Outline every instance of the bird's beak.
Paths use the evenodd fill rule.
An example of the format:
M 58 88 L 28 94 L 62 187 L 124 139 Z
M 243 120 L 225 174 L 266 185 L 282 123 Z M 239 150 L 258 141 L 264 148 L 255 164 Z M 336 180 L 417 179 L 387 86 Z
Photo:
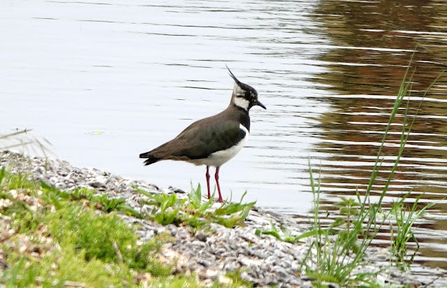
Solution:
M 267 109 L 266 108 L 260 101 L 256 101 L 256 104 L 254 105 L 257 105 L 263 108 L 263 109 Z

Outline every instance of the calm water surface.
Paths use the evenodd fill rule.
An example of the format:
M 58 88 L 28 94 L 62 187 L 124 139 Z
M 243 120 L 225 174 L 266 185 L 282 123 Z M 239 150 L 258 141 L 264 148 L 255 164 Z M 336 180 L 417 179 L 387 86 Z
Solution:
M 138 154 L 153 148 L 175 136 L 193 121 L 219 112 L 228 106 L 233 84 L 225 69 L 226 63 L 240 80 L 255 87 L 268 110 L 253 108 L 251 134 L 248 144 L 237 157 L 222 167 L 220 176 L 224 195 L 238 199 L 247 190 L 247 200 L 257 200 L 258 205 L 281 212 L 304 215 L 310 210 L 312 197 L 309 186 L 308 160 L 321 174 L 321 186 L 324 193 L 322 209 L 335 211 L 333 203 L 366 187 L 392 105 L 412 54 L 416 49 L 410 113 L 414 114 L 425 91 L 446 67 L 447 49 L 447 7 L 443 1 L 243 1 L 224 3 L 217 1 L 165 1 L 160 4 L 139 0 L 111 1 L 4 1 L 0 3 L 1 35 L 0 56 L 0 133 L 8 133 L 16 129 L 33 128 L 33 135 L 49 139 L 57 156 L 79 166 L 95 167 L 133 178 L 147 180 L 161 187 L 173 186 L 186 190 L 193 184 L 204 183 L 205 168 L 178 162 L 162 162 L 144 168 Z M 414 191 L 407 201 L 410 206 L 417 195 L 426 192 L 421 203 L 440 202 L 430 210 L 417 233 L 421 246 L 419 262 L 446 268 L 447 250 L 447 203 L 444 199 L 447 189 L 447 147 L 446 77 L 444 74 L 425 97 L 386 201 L 390 203 L 408 191 Z M 398 116 L 384 151 L 383 171 L 372 191 L 378 196 L 397 153 L 402 116 Z

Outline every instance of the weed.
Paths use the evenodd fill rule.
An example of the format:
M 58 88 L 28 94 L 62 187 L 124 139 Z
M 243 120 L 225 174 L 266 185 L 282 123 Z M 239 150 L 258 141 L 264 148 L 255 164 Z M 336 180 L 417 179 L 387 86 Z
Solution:
M 18 189 L 30 189 L 34 190 L 40 186 L 35 183 L 27 178 L 29 177 L 25 174 L 17 174 L 7 173 L 6 168 L 2 167 L 0 170 L 0 191 L 6 191 Z
M 30 129 L 23 129 L 21 130 L 17 129 L 16 131 L 11 133 L 5 134 L 0 134 L 0 151 L 4 150 L 20 148 L 24 148 L 31 149 L 35 152 L 42 152 L 46 156 L 50 151 L 48 147 L 52 144 L 46 139 L 41 140 L 29 134 L 32 130 Z
M 264 229 L 256 229 L 254 234 L 258 236 L 262 234 L 274 236 L 277 239 L 285 242 L 294 243 L 298 242 L 298 240 L 302 237 L 296 236 L 292 236 L 290 230 L 289 230 L 285 227 L 281 226 L 279 231 L 277 227 L 271 223 L 271 228 L 270 230 Z
M 407 193 L 401 200 L 393 204 L 391 211 L 392 216 L 394 216 L 394 225 L 391 223 L 391 238 L 392 242 L 391 251 L 392 255 L 396 258 L 396 265 L 404 269 L 409 269 L 409 264 L 411 264 L 419 247 L 418 242 L 412 230 L 412 228 L 416 220 L 421 218 L 425 211 L 435 205 L 437 203 L 430 203 L 418 211 L 418 205 L 419 201 L 423 196 L 423 194 L 419 195 L 414 202 L 409 211 L 404 207 L 403 202 L 411 193 Z M 417 247 L 416 251 L 413 254 L 408 262 L 404 259 L 407 255 L 407 244 L 411 239 L 416 243 Z
M 407 83 L 406 81 L 410 65 L 406 72 L 396 99 L 378 152 L 369 183 L 363 196 L 357 191 L 355 199 L 342 198 L 337 205 L 340 209 L 339 214 L 344 216 L 335 221 L 326 229 L 322 228 L 319 203 L 321 190 L 319 180 L 316 184 L 313 176 L 311 164 L 309 160 L 310 183 L 314 197 L 314 203 L 312 223 L 313 227 L 312 231 L 307 233 L 307 236 L 314 236 L 311 247 L 302 263 L 307 275 L 315 279 L 314 284 L 318 287 L 324 287 L 324 282 L 336 283 L 342 286 L 358 286 L 365 285 L 369 287 L 378 287 L 370 279 L 373 274 L 356 272 L 356 268 L 362 265 L 362 261 L 367 249 L 381 228 L 393 213 L 397 224 L 397 229 L 391 251 L 400 262 L 406 254 L 406 243 L 414 237 L 411 228 L 414 223 L 424 212 L 434 204 L 428 205 L 421 210 L 417 210 L 418 197 L 409 213 L 403 213 L 403 202 L 406 197 L 402 198 L 390 211 L 384 211 L 381 205 L 398 165 L 417 115 L 409 122 L 407 114 L 409 102 L 408 100 L 403 120 L 399 151 L 393 166 L 377 203 L 371 203 L 370 195 L 377 176 L 381 167 L 382 159 L 382 152 L 391 124 L 403 102 L 404 97 L 409 94 L 411 78 Z
M 200 183 L 195 190 L 193 187 L 188 195 L 188 199 L 178 199 L 176 194 L 168 195 L 164 193 L 160 194 L 158 193 L 152 194 L 137 187 L 134 188 L 143 195 L 147 196 L 150 199 L 142 204 L 153 206 L 151 213 L 147 217 L 163 225 L 174 224 L 180 224 L 189 225 L 195 228 L 200 228 L 209 223 L 217 223 L 226 227 L 243 226 L 245 218 L 247 217 L 250 210 L 256 202 L 252 202 L 245 204 L 241 203 L 246 193 L 243 194 L 239 203 L 223 202 L 220 207 L 214 210 L 210 209 L 215 202 L 212 198 L 202 203 L 202 196 Z
M 52 204 L 58 207 L 60 200 L 64 200 L 77 201 L 86 200 L 89 205 L 105 212 L 120 211 L 137 218 L 141 218 L 141 214 L 137 211 L 129 206 L 125 204 L 125 200 L 121 198 L 109 198 L 107 194 L 99 195 L 95 195 L 95 191 L 90 189 L 82 188 L 75 189 L 75 190 L 70 192 L 62 191 L 42 181 L 41 180 L 40 184 L 46 193 L 43 198 L 49 202 L 47 203 Z

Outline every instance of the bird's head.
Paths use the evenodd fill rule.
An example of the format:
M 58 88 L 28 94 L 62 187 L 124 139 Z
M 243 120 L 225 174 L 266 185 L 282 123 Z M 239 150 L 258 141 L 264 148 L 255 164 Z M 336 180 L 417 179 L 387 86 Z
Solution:
M 258 94 L 256 90 L 252 87 L 239 81 L 227 66 L 230 76 L 234 79 L 235 83 L 233 91 L 232 100 L 231 100 L 233 104 L 247 111 L 252 107 L 257 105 L 265 109 L 267 108 L 258 100 Z

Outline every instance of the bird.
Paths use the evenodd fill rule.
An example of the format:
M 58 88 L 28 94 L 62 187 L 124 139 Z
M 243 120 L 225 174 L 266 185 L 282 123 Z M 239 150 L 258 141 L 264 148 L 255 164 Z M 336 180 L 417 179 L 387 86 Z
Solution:
M 146 166 L 164 160 L 185 161 L 197 165 L 206 165 L 206 181 L 207 185 L 208 199 L 211 199 L 210 186 L 210 181 L 209 166 L 215 167 L 215 180 L 219 196 L 218 202 L 223 202 L 219 181 L 219 175 L 220 167 L 235 156 L 242 148 L 248 139 L 250 131 L 250 123 L 249 110 L 254 106 L 259 106 L 266 110 L 266 108 L 258 99 L 258 92 L 252 87 L 239 81 L 227 66 L 230 77 L 235 81 L 232 93 L 231 100 L 227 108 L 218 114 L 196 121 L 187 127 L 173 139 L 163 144 L 152 150 L 140 154 L 139 157 L 146 159 L 143 164 Z

